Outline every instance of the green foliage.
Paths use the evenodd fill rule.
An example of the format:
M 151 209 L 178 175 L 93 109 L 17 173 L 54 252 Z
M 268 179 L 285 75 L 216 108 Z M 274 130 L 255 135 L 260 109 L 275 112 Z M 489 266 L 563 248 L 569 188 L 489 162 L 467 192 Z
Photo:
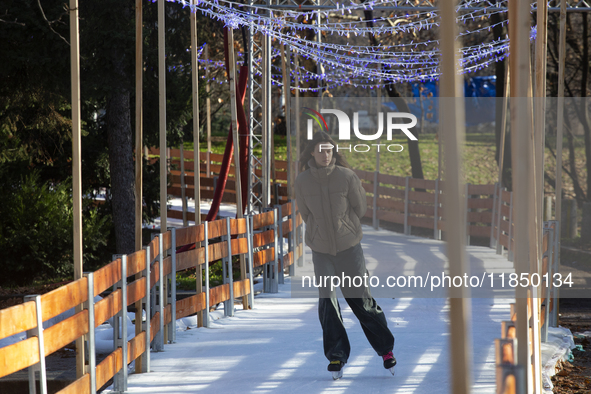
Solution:
M 71 277 L 73 270 L 73 214 L 70 182 L 52 184 L 39 182 L 39 172 L 35 171 L 8 184 L 0 191 L 1 200 L 0 213 L 2 220 L 0 227 L 0 247 L 4 256 L 0 269 L 0 285 L 26 285 L 41 277 L 45 279 Z M 85 269 L 92 269 L 107 261 L 99 251 L 107 245 L 109 232 L 107 228 L 107 217 L 100 218 L 96 209 L 86 208 L 83 220 L 84 254 Z M 5 178 L 10 177 L 4 174 Z
M 177 272 L 177 289 L 182 290 L 194 291 L 196 288 L 196 276 L 194 271 Z M 210 265 L 209 270 L 209 280 L 210 288 L 223 284 L 223 269 L 221 259 Z M 234 280 L 240 280 L 239 261 L 239 257 L 233 257 L 233 276 Z M 205 286 L 205 279 L 204 277 L 202 285 Z

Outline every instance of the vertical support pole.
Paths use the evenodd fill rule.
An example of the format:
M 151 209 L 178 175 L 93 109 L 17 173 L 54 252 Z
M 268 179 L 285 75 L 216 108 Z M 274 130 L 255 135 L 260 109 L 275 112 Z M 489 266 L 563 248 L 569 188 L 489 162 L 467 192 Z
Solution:
M 300 133 L 300 104 L 299 97 L 300 93 L 299 88 L 299 56 L 296 49 L 296 51 L 294 54 L 294 66 L 296 71 L 295 76 L 295 108 L 294 112 L 295 118 L 295 127 L 296 131 L 295 135 L 296 141 L 296 149 L 295 172 L 295 179 L 298 176 L 300 168 L 300 153 L 301 148 Z
M 498 203 L 498 207 L 497 212 L 498 210 L 497 222 L 496 227 L 497 225 L 497 237 L 496 235 L 497 240 L 496 249 L 497 249 L 496 254 L 502 254 L 503 249 L 503 245 L 501 243 L 500 237 L 502 232 L 501 229 L 501 224 L 505 216 L 503 216 L 503 208 L 504 204 L 503 199 L 503 194 L 506 190 L 506 188 L 501 188 L 502 184 L 499 182 L 499 190 Z
M 561 229 L 560 222 L 557 220 L 553 221 L 554 225 L 554 244 L 553 267 L 552 272 L 559 272 L 560 262 L 559 258 L 560 254 L 560 233 Z M 552 310 L 551 321 L 552 327 L 558 327 L 559 296 L 559 288 L 552 286 L 552 300 L 553 306 Z
M 44 348 L 44 339 L 42 314 L 41 297 L 40 295 L 24 296 L 24 302 L 35 301 L 36 319 L 37 327 L 27 331 L 27 338 L 31 338 L 37 336 L 38 340 L 37 343 L 38 345 L 39 363 L 33 365 L 28 368 L 29 390 L 29 394 L 36 394 L 36 384 L 35 371 L 39 371 L 39 383 L 41 394 L 47 394 L 47 377 Z
M 445 145 L 445 211 L 447 254 L 450 265 L 450 275 L 459 276 L 468 274 L 469 270 L 465 249 L 466 219 L 467 215 L 463 193 L 462 164 L 462 151 L 465 138 L 465 114 L 462 84 L 457 71 L 460 69 L 456 19 L 456 1 L 440 2 L 441 16 L 441 50 L 442 54 L 440 88 L 441 95 L 440 104 L 440 133 Z M 469 299 L 469 288 L 450 288 L 449 294 L 450 312 L 450 365 L 452 365 L 452 386 L 451 391 L 455 394 L 466 394 L 471 392 L 471 343 L 469 326 L 471 310 Z
M 73 191 L 72 195 L 73 199 L 73 236 L 74 268 L 74 281 L 82 278 L 83 265 L 82 246 L 83 242 L 82 237 L 82 191 L 81 168 L 81 129 L 80 78 L 79 74 L 80 66 L 79 41 L 79 17 L 78 0 L 70 0 L 69 4 L 70 22 L 70 42 L 71 64 L 72 128 L 72 163 Z M 85 357 L 84 350 L 84 343 L 81 337 L 76 340 L 76 373 L 78 379 L 84 374 Z M 75 310 L 78 314 L 82 309 L 82 305 L 78 305 Z
M 97 389 L 96 384 L 96 358 L 95 335 L 94 290 L 94 273 L 85 273 L 84 276 L 87 277 L 88 290 L 88 299 L 86 303 L 86 308 L 88 311 L 88 324 L 89 328 L 87 336 L 88 340 L 89 361 L 88 370 L 90 377 L 90 394 L 96 394 Z M 136 321 L 136 327 L 137 325 L 137 319 Z
M 379 226 L 378 211 L 378 205 L 377 201 L 378 197 L 378 189 L 379 185 L 378 181 L 379 175 L 379 151 L 376 155 L 376 170 L 374 171 L 373 188 L 372 212 L 372 221 L 374 229 L 378 230 Z
M 288 195 L 293 196 L 293 184 L 295 179 L 292 170 L 293 161 L 292 157 L 291 140 L 291 77 L 290 73 L 291 51 L 289 45 L 285 51 L 283 42 L 281 45 L 281 52 L 283 75 L 283 83 L 285 102 L 286 141 L 287 147 L 287 179 Z M 280 199 L 278 195 L 276 199 Z
M 209 80 L 210 76 L 209 61 L 209 44 L 206 44 L 204 50 L 204 55 L 206 67 L 205 75 L 206 83 L 206 113 L 207 143 L 207 147 L 208 159 L 206 165 L 206 176 L 209 177 L 211 176 L 211 169 L 209 157 L 211 153 L 211 110 L 210 89 L 210 85 Z M 252 54 L 252 53 L 249 49 L 249 53 Z
M 469 203 L 471 196 L 469 192 L 470 183 L 466 183 L 465 187 L 465 191 L 466 213 L 466 245 L 470 245 L 470 216 L 471 208 L 469 207 Z
M 135 17 L 136 36 L 135 37 L 136 42 L 135 65 L 135 83 L 136 87 L 135 94 L 135 250 L 141 250 L 142 246 L 142 219 L 143 183 L 142 176 L 143 154 L 143 51 L 143 17 L 142 0 L 136 0 Z M 140 359 L 138 364 L 141 365 Z M 136 335 L 140 333 L 136 331 Z M 135 372 L 139 372 L 138 368 Z
M 165 232 L 167 228 L 167 163 L 166 116 L 166 74 L 165 51 L 165 0 L 158 0 L 158 60 L 159 102 L 159 134 L 160 156 L 160 209 L 161 231 Z
M 121 281 L 115 284 L 115 288 L 121 290 L 121 309 L 114 317 L 114 335 L 113 337 L 115 349 L 120 346 L 122 350 L 122 369 L 115 374 L 114 381 L 114 391 L 119 392 L 125 392 L 127 389 L 127 310 L 127 255 L 118 255 L 113 257 L 121 258 Z
M 271 194 L 270 186 L 271 178 L 271 160 L 270 156 L 271 148 L 271 135 L 272 131 L 271 118 L 272 117 L 271 110 L 271 51 L 272 47 L 271 45 L 270 36 L 263 35 L 262 40 L 263 41 L 262 50 L 263 54 L 262 65 L 263 74 L 262 111 L 263 120 L 262 125 L 262 143 L 263 147 L 262 152 L 262 197 L 263 209 L 269 207 Z M 271 5 L 271 0 L 266 0 L 267 5 Z
M 157 351 L 164 351 L 164 343 L 165 339 L 164 334 L 164 314 L 165 310 L 164 305 L 165 288 L 165 284 L 166 278 L 164 278 L 164 271 L 163 266 L 164 258 L 163 239 L 164 233 L 161 232 L 159 236 L 159 270 L 158 293 L 159 310 L 160 314 L 159 319 L 159 329 L 155 346 Z
M 410 226 L 408 225 L 409 211 L 409 182 L 410 178 L 408 175 L 405 179 L 405 200 L 404 205 L 405 203 L 404 214 L 404 234 L 406 235 L 410 235 Z
M 186 191 L 185 174 L 184 151 L 184 143 L 181 139 L 180 150 L 180 161 L 181 183 L 181 191 L 182 213 L 183 227 L 188 227 L 187 214 L 187 206 Z
M 281 205 L 276 205 L 275 209 L 278 214 L 276 220 L 277 224 L 277 230 L 279 234 L 278 237 L 279 244 L 278 245 L 279 252 L 278 253 L 278 284 L 284 284 L 284 258 L 285 252 L 284 254 L 283 230 L 283 226 L 282 209 Z
M 171 227 L 171 245 L 172 243 L 171 252 L 171 263 L 172 267 L 170 277 L 171 281 L 170 288 L 170 299 L 169 301 L 171 305 L 171 322 L 169 323 L 168 338 L 169 343 L 173 343 L 176 342 L 176 229 Z
M 227 265 L 226 274 L 228 274 L 224 276 L 224 283 L 229 285 L 229 300 L 224 302 L 224 308 L 225 316 L 234 316 L 234 299 L 233 276 L 232 256 L 231 237 L 231 220 L 228 216 L 226 219 L 226 231 L 227 253 L 228 253 L 226 261 Z
M 515 228 L 515 272 L 519 275 L 531 275 L 529 260 L 530 223 L 534 218 L 530 216 L 529 206 L 533 192 L 529 180 L 534 175 L 531 167 L 532 159 L 531 142 L 532 120 L 528 109 L 531 98 L 530 86 L 530 43 L 529 38 L 530 22 L 530 3 L 521 1 L 509 0 L 510 61 L 511 73 L 511 113 L 516 115 L 511 117 L 512 143 L 513 190 L 515 198 L 515 212 L 514 216 Z M 529 345 L 530 339 L 528 312 L 528 289 L 519 286 L 515 289 L 517 321 L 516 326 L 518 345 L 518 364 L 525 368 L 527 374 L 526 393 L 534 393 L 534 381 L 531 368 L 532 354 Z
M 278 270 L 279 266 L 278 257 L 278 248 L 279 250 L 278 243 L 279 242 L 278 235 L 278 212 L 276 208 L 273 210 L 274 220 L 273 224 L 274 240 L 274 261 L 271 266 L 272 270 L 271 291 L 273 293 L 278 293 Z
M 190 11 L 191 39 L 191 53 L 192 75 L 192 91 L 193 113 L 193 136 L 194 186 L 194 199 L 195 225 L 201 224 L 200 209 L 200 154 L 199 131 L 199 96 L 198 53 L 197 48 L 198 44 L 197 37 L 197 27 L 196 10 L 192 9 Z M 208 150 L 210 150 L 210 124 L 208 123 Z M 209 123 L 210 109 L 208 100 L 208 121 Z M 208 83 L 206 89 L 210 88 Z M 209 170 L 209 160 L 208 162 L 208 172 Z M 209 94 L 207 99 L 209 100 Z
M 495 233 L 495 226 L 497 211 L 497 197 L 498 193 L 499 185 L 498 183 L 495 183 L 494 188 L 493 201 L 493 205 L 491 221 L 490 243 L 490 245 L 489 243 L 490 248 L 496 248 L 497 241 L 494 237 Z
M 438 178 L 435 182 L 436 187 L 435 188 L 434 214 L 434 239 L 436 240 L 440 240 L 441 238 L 441 232 L 438 227 L 439 217 L 439 203 L 440 187 L 439 183 L 440 179 Z
M 556 166 L 555 209 L 555 219 L 558 223 L 556 228 L 557 244 L 555 249 L 556 253 L 556 273 L 560 269 L 562 214 L 562 163 L 564 116 L 565 65 L 566 51 L 566 12 L 567 0 L 562 0 L 560 8 L 559 65 L 558 81 L 557 126 Z M 555 324 L 557 324 L 559 304 L 557 302 L 554 308 Z M 558 300 L 559 294 L 559 289 L 555 289 L 556 300 Z
M 204 241 L 205 279 L 205 306 L 203 320 L 203 326 L 207 328 L 209 325 L 209 319 L 210 297 L 209 274 L 209 247 L 208 228 L 209 222 L 205 222 L 204 229 Z
M 151 329 L 150 325 L 151 317 L 151 299 L 150 294 L 151 286 L 150 282 L 151 274 L 151 270 L 150 247 L 148 246 L 144 248 L 146 252 L 146 268 L 144 271 L 144 275 L 146 279 L 145 296 L 141 302 L 145 305 L 146 322 L 142 322 L 143 319 L 140 319 L 140 328 L 143 324 L 146 335 L 145 344 L 145 352 L 141 360 L 141 372 L 145 373 L 150 372 L 150 359 Z M 136 327 L 138 324 L 138 320 L 136 320 Z
M 292 198 L 291 203 L 291 224 L 292 222 L 290 237 L 290 250 L 292 253 L 292 264 L 290 265 L 289 274 L 291 277 L 295 276 L 295 270 L 296 262 L 299 258 L 297 252 L 298 252 L 297 237 L 297 225 L 296 204 L 296 200 Z
M 514 194 L 515 193 L 511 192 L 510 197 L 510 212 L 509 219 L 508 224 L 509 222 L 508 244 L 508 259 L 509 261 L 513 261 L 513 253 L 514 255 L 513 246 L 513 219 L 513 211 L 514 213 L 513 206 L 513 198 Z
M 252 215 L 246 216 L 247 235 L 248 257 L 248 264 L 250 288 L 249 299 L 249 304 L 251 308 L 254 308 L 254 296 L 253 269 L 254 265 L 253 258 L 253 219 Z

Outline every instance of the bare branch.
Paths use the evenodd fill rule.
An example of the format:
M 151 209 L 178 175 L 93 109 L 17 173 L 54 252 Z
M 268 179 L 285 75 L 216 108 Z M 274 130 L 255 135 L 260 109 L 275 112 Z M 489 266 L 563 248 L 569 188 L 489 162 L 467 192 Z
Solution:
M 70 44 L 63 36 L 53 29 L 52 24 L 53 23 L 57 21 L 50 22 L 47 18 L 41 5 L 40 0 L 37 0 L 38 5 L 44 20 L 48 23 L 47 24 L 51 31 L 57 35 L 69 46 Z

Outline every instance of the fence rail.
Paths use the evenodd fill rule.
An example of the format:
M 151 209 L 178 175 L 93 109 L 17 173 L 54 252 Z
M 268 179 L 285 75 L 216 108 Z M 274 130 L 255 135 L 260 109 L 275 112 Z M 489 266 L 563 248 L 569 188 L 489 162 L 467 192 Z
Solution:
M 84 277 L 41 296 L 30 296 L 21 304 L 0 311 L 0 340 L 26 332 L 27 338 L 0 349 L 0 378 L 29 367 L 29 393 L 35 393 L 35 371 L 39 371 L 39 386 L 42 393 L 47 393 L 47 377 L 44 358 L 82 336 L 89 353 L 83 375 L 58 393 L 95 393 L 113 377 L 114 391 L 126 392 L 128 365 L 136 359 L 142 366 L 135 371 L 146 372 L 150 370 L 150 350 L 163 351 L 165 343 L 173 343 L 176 338 L 176 320 L 200 312 L 206 314 L 202 325 L 209 326 L 209 308 L 223 302 L 226 316 L 233 316 L 235 298 L 248 297 L 243 307 L 248 308 L 254 304 L 253 275 L 255 267 L 263 266 L 264 292 L 278 292 L 278 283 L 283 282 L 283 270 L 297 262 L 303 263 L 303 223 L 294 203 L 289 202 L 264 213 L 240 219 L 222 219 L 193 226 L 169 230 L 154 237 L 148 245 L 132 254 L 116 256 L 109 264 L 92 273 L 85 273 Z M 176 272 L 194 270 L 199 274 L 204 270 L 205 286 L 203 290 L 188 298 L 176 301 Z M 94 329 L 113 317 L 113 331 L 114 351 L 96 365 Z M 135 322 L 141 326 L 132 338 L 128 339 L 127 307 L 135 304 L 145 315 L 145 321 Z M 213 287 L 209 287 L 209 264 L 220 260 L 223 266 L 223 284 Z M 43 323 L 77 306 L 82 309 L 72 316 L 43 330 Z M 244 258 L 247 263 L 239 281 L 234 281 L 232 257 Z M 111 293 L 95 303 L 95 297 L 110 289 Z

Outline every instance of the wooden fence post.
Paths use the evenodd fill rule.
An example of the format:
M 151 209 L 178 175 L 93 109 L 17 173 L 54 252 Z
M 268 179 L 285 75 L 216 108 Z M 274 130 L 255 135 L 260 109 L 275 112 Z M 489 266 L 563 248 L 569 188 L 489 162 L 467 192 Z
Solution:
M 495 249 L 498 242 L 498 241 L 499 240 L 494 238 L 495 232 L 495 225 L 496 219 L 495 221 L 496 214 L 498 214 L 496 207 L 497 197 L 499 185 L 498 183 L 495 183 L 494 187 L 493 206 L 492 212 L 491 223 L 490 242 L 489 247 Z
M 435 191 L 434 212 L 434 239 L 439 240 L 441 240 L 441 232 L 438 227 L 439 217 L 439 193 L 440 195 L 439 179 L 435 179 Z

